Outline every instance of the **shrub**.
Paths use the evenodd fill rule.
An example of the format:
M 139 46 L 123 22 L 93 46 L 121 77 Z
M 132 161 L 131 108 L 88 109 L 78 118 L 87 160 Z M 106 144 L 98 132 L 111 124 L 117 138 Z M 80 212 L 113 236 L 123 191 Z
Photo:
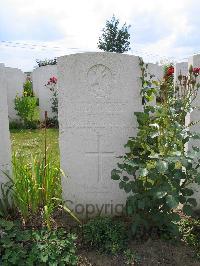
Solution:
M 98 217 L 97 218 L 90 220 L 87 224 L 83 225 L 83 234 L 85 243 L 94 248 L 102 252 L 114 254 L 116 254 L 121 251 L 126 247 L 127 243 L 127 233 L 124 225 L 122 222 L 113 220 L 111 218 L 107 217 L 102 218 Z
M 19 116 L 22 121 L 24 126 L 27 128 L 33 128 L 33 129 L 37 128 L 37 124 L 39 119 L 39 116 L 37 106 L 37 98 L 28 96 L 27 97 L 21 96 L 23 97 L 16 96 L 15 101 L 15 110 L 17 111 L 17 115 Z
M 77 265 L 76 245 L 75 242 L 76 236 L 73 234 L 67 233 L 62 229 L 58 229 L 55 231 L 51 231 L 43 229 L 41 230 L 24 230 L 20 229 L 17 225 L 12 222 L 0 220 L 0 254 L 2 262 L 2 265 L 28 265 L 26 266 L 35 265 Z
M 15 103 L 15 110 L 17 111 L 17 115 L 21 118 L 21 123 L 17 121 L 14 121 L 10 123 L 10 128 L 18 129 L 21 128 L 27 128 L 36 129 L 39 119 L 39 114 L 37 106 L 38 106 L 38 98 L 35 97 L 34 94 L 32 86 L 32 82 L 30 80 L 26 80 L 23 87 L 23 95 L 22 97 L 16 96 L 14 101 Z
M 185 118 L 187 114 L 193 110 L 192 103 L 196 97 L 198 89 L 200 85 L 196 82 L 196 76 L 190 67 L 189 77 L 180 77 L 180 85 L 174 89 L 173 84 L 165 80 L 161 84 L 157 91 L 154 83 L 144 79 L 148 76 L 144 64 L 141 60 L 140 64 L 142 72 L 142 94 L 144 101 L 144 111 L 135 113 L 138 124 L 138 132 L 136 137 L 131 137 L 125 146 L 128 150 L 125 155 L 120 157 L 121 161 L 117 164 L 118 168 L 113 170 L 111 175 L 113 180 L 119 180 L 119 187 L 128 193 L 126 206 L 128 215 L 132 216 L 133 221 L 132 226 L 132 230 L 133 234 L 142 229 L 147 231 L 156 229 L 161 233 L 166 232 L 169 234 L 175 235 L 179 234 L 177 222 L 181 219 L 175 210 L 180 204 L 183 204 L 183 212 L 187 215 L 192 215 L 192 206 L 196 206 L 196 201 L 192 196 L 194 192 L 188 186 L 192 183 L 200 184 L 200 168 L 199 159 L 200 151 L 198 147 L 193 147 L 192 151 L 187 151 L 184 146 L 192 138 L 199 138 L 199 135 L 189 131 L 189 128 L 185 124 Z M 161 102 L 156 105 L 149 104 L 158 94 L 161 94 Z

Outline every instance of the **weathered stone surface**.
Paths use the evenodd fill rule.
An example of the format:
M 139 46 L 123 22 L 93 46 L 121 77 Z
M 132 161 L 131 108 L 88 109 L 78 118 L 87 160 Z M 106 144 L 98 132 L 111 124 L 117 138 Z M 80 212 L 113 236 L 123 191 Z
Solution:
M 7 86 L 7 94 L 8 106 L 8 110 L 9 120 L 11 121 L 15 120 L 19 120 L 19 118 L 15 109 L 14 99 L 18 93 L 18 96 L 22 96 L 23 92 L 23 85 L 26 79 L 26 76 L 20 69 L 7 67 L 5 69 L 6 82 Z
M 178 77 L 181 73 L 182 76 L 188 76 L 188 62 L 178 62 L 180 63 L 176 63 L 174 69 L 174 82 L 175 86 L 179 86 L 180 82 L 178 79 Z M 186 117 L 185 121 L 188 126 L 190 122 L 190 115 L 189 113 Z M 188 148 L 188 145 L 185 146 Z
M 0 102 L 0 184 L 6 181 L 8 181 L 7 180 L 6 176 L 2 173 L 2 171 L 6 171 L 10 169 L 11 152 L 10 143 L 9 129 L 8 116 L 7 94 L 6 91 L 6 70 L 3 64 L 0 64 L 0 95 L 1 93 Z M 1 197 L 1 193 L 0 191 L 0 195 Z
M 44 119 L 44 115 L 46 110 L 49 118 L 51 118 L 55 115 L 52 114 L 51 106 L 52 104 L 50 100 L 52 97 L 52 93 L 49 88 L 45 86 L 51 77 L 55 76 L 56 78 L 57 76 L 57 66 L 55 65 L 46 65 L 48 66 L 44 66 L 36 68 L 32 73 L 33 89 L 36 95 L 39 99 L 40 113 L 40 118 L 42 122 Z
M 178 82 L 178 77 L 180 74 L 186 76 L 188 75 L 188 62 L 179 62 L 181 63 L 176 63 L 175 66 L 174 78 L 175 82 Z
M 149 74 L 154 75 L 153 80 L 160 81 L 162 81 L 163 77 L 163 66 L 156 64 L 152 63 L 148 63 L 148 67 L 147 67 Z
M 190 56 L 188 62 L 188 66 L 192 65 L 194 69 L 195 68 L 200 67 L 200 55 L 195 55 L 191 57 Z M 199 110 L 195 110 L 191 113 L 190 117 L 191 115 L 191 121 L 196 121 L 200 120 L 200 114 Z M 193 104 L 194 106 L 198 106 L 199 108 L 200 104 L 200 91 L 199 91 L 197 96 Z M 192 129 L 198 132 L 200 132 L 200 125 L 198 122 L 196 125 L 192 127 Z M 200 82 L 200 77 L 198 77 L 197 80 L 197 82 Z
M 163 78 L 164 73 L 163 70 L 163 66 L 161 66 L 157 64 L 152 63 L 148 63 L 147 66 L 146 71 L 147 69 L 147 75 L 149 76 L 145 77 L 145 79 L 153 81 L 157 81 L 158 82 L 157 85 L 158 83 L 157 87 L 155 83 L 152 85 L 157 89 L 159 90 L 159 85 Z M 154 100 L 149 104 L 153 106 L 156 104 L 156 98 L 154 98 Z
M 196 67 L 200 67 L 200 55 L 195 55 L 191 57 L 190 57 L 188 61 L 188 67 L 192 66 L 191 65 L 195 68 Z M 196 122 L 200 120 L 200 111 L 197 109 L 190 114 L 189 118 L 188 118 L 190 122 L 195 121 L 197 121 Z M 195 208 L 199 210 L 200 210 L 200 187 L 196 185 L 192 186 L 195 190 L 195 194 L 194 196 L 196 197 L 198 204 L 199 205 Z M 200 107 L 200 91 L 199 91 L 195 100 L 193 103 L 193 107 L 194 106 Z M 200 133 L 200 123 L 198 122 L 193 126 L 191 127 L 191 131 L 196 131 L 194 132 Z M 194 145 L 200 147 L 200 141 L 195 140 L 191 140 L 189 144 L 189 149 L 191 149 L 191 146 Z M 197 81 L 198 82 L 200 82 L 200 78 L 198 76 Z
M 133 113 L 141 110 L 140 83 L 139 77 L 141 76 L 138 57 L 127 55 L 108 53 L 85 53 L 65 56 L 58 58 L 59 101 L 60 148 L 61 156 L 61 167 L 68 177 L 63 177 L 63 194 L 65 200 L 70 200 L 69 205 L 76 213 L 85 214 L 85 212 L 97 213 L 101 211 L 103 213 L 119 213 L 121 206 L 115 206 L 118 204 L 124 203 L 125 197 L 124 193 L 119 190 L 118 183 L 111 180 L 111 170 L 116 167 L 117 156 L 124 154 L 125 150 L 123 146 L 127 141 L 129 137 L 135 135 L 136 125 L 136 120 Z M 109 203 L 111 206 L 104 206 Z

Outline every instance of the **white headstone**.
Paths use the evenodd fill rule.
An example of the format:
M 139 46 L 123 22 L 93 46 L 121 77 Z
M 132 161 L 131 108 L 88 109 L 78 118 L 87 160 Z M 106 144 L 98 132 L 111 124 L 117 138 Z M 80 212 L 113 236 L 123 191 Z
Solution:
M 198 123 L 191 127 L 191 131 L 196 131 L 194 132 L 200 133 L 200 111 L 196 109 L 190 115 L 190 122 L 195 121 L 199 121 Z M 200 55 L 195 55 L 190 57 L 189 56 L 188 64 L 188 68 L 192 65 L 193 69 L 194 68 L 200 67 Z M 199 210 L 200 210 L 200 187 L 198 186 L 194 186 L 192 187 L 196 190 L 195 194 L 196 200 L 197 198 L 198 206 L 195 208 Z M 199 91 L 195 100 L 193 104 L 193 106 L 200 107 L 200 91 Z M 194 145 L 200 147 L 200 141 L 195 140 L 192 140 L 189 146 L 189 149 L 191 149 L 191 146 Z M 198 77 L 196 81 L 200 83 L 200 77 Z
M 153 80 L 160 81 L 162 81 L 163 77 L 163 66 L 156 64 L 152 63 L 148 63 L 148 68 L 147 66 L 149 74 L 154 75 Z
M 181 63 L 176 63 L 175 66 L 174 77 L 174 81 L 177 82 L 178 82 L 178 77 L 180 74 L 184 76 L 187 76 L 188 74 L 188 62 L 179 62 Z
M 116 205 L 125 203 L 126 195 L 119 188 L 118 182 L 111 180 L 111 170 L 116 167 L 116 163 L 120 160 L 116 157 L 124 154 L 125 150 L 123 146 L 131 136 L 135 135 L 136 127 L 136 120 L 134 115 L 134 111 L 141 111 L 142 107 L 142 102 L 140 94 L 140 78 L 141 74 L 139 66 L 139 60 L 137 56 L 109 53 L 85 53 L 79 54 L 69 55 L 58 58 L 59 101 L 60 150 L 61 156 L 61 167 L 68 176 L 63 178 L 63 193 L 64 199 L 69 201 L 71 209 L 76 213 L 82 215 L 87 215 L 89 212 L 94 214 L 103 213 L 112 214 L 119 213 L 121 205 Z
M 47 111 L 48 115 L 49 118 L 53 118 L 54 116 L 51 109 L 52 104 L 50 99 L 52 98 L 52 93 L 49 88 L 45 86 L 51 77 L 53 77 L 53 76 L 57 78 L 57 65 L 47 65 L 45 66 L 39 67 L 35 69 L 32 73 L 32 75 L 33 89 L 36 95 L 39 99 L 40 114 L 40 118 L 42 122 L 43 121 L 45 116 L 45 111 Z
M 194 68 L 200 67 L 200 55 L 195 55 L 190 57 L 189 56 L 188 64 L 188 68 L 192 65 L 193 69 Z M 200 119 L 200 114 L 199 110 L 194 110 L 190 115 L 190 120 L 193 121 L 199 121 Z M 193 104 L 195 106 L 196 106 L 200 107 L 200 91 L 199 91 L 197 96 Z M 195 124 L 197 125 L 192 126 L 192 128 L 191 129 L 200 133 L 200 123 Z M 197 81 L 198 82 L 200 83 L 200 79 L 198 76 Z M 200 142 L 197 143 L 200 144 Z
M 145 79 L 153 81 L 157 81 L 157 86 L 154 82 L 153 87 L 159 90 L 160 86 L 161 81 L 162 83 L 164 73 L 163 68 L 164 67 L 157 64 L 152 63 L 148 63 L 147 66 L 147 70 L 146 68 L 148 76 L 146 77 L 145 78 Z M 154 98 L 154 99 L 151 103 L 150 101 L 150 105 L 154 106 L 156 103 L 156 98 Z
M 10 138 L 9 133 L 8 112 L 7 98 L 6 87 L 6 75 L 5 68 L 3 64 L 0 64 L 0 91 L 1 95 L 0 100 L 0 184 L 6 182 L 4 181 L 8 181 L 2 171 L 8 171 L 10 167 L 11 157 Z
M 20 69 L 7 67 L 5 68 L 6 74 L 7 92 L 8 108 L 9 120 L 11 121 L 15 120 L 19 120 L 19 118 L 15 109 L 15 106 L 14 101 L 17 94 L 19 95 L 17 96 L 22 96 L 23 92 L 23 85 L 26 79 L 26 76 Z
M 188 76 L 188 62 L 179 62 L 181 63 L 176 63 L 174 67 L 174 84 L 175 86 L 179 86 L 180 82 L 178 79 L 179 75 L 186 76 Z M 185 121 L 185 122 L 188 126 L 190 122 L 190 114 L 187 114 Z M 185 145 L 186 149 L 188 148 L 188 144 Z

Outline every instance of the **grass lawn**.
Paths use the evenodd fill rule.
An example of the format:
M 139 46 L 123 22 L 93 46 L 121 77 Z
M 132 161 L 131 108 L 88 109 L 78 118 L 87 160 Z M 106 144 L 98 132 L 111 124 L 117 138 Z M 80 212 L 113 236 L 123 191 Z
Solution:
M 44 154 L 44 138 L 44 129 L 29 130 L 24 129 L 22 130 L 11 130 L 11 134 L 12 150 L 14 152 L 19 152 L 21 153 L 28 158 L 30 158 L 30 155 L 37 155 Z M 48 154 L 58 162 L 59 160 L 59 155 L 58 134 L 58 129 L 47 129 L 47 140 Z

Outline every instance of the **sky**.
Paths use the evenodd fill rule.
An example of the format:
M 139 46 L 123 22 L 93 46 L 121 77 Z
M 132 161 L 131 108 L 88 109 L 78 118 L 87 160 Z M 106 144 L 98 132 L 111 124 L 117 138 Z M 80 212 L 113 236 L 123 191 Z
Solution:
M 16 67 L 26 71 L 31 71 L 36 65 L 36 59 L 44 60 L 68 54 L 89 51 L 98 51 L 97 46 L 98 39 L 107 20 L 110 20 L 113 14 L 118 18 L 121 24 L 126 23 L 131 26 L 129 31 L 131 36 L 131 54 L 142 56 L 146 62 L 154 62 L 183 61 L 194 53 L 200 53 L 200 35 L 198 31 L 200 23 L 200 0 L 169 0 L 165 1 L 157 0 L 122 0 L 53 0 L 0 0 L 0 62 L 10 67 Z

